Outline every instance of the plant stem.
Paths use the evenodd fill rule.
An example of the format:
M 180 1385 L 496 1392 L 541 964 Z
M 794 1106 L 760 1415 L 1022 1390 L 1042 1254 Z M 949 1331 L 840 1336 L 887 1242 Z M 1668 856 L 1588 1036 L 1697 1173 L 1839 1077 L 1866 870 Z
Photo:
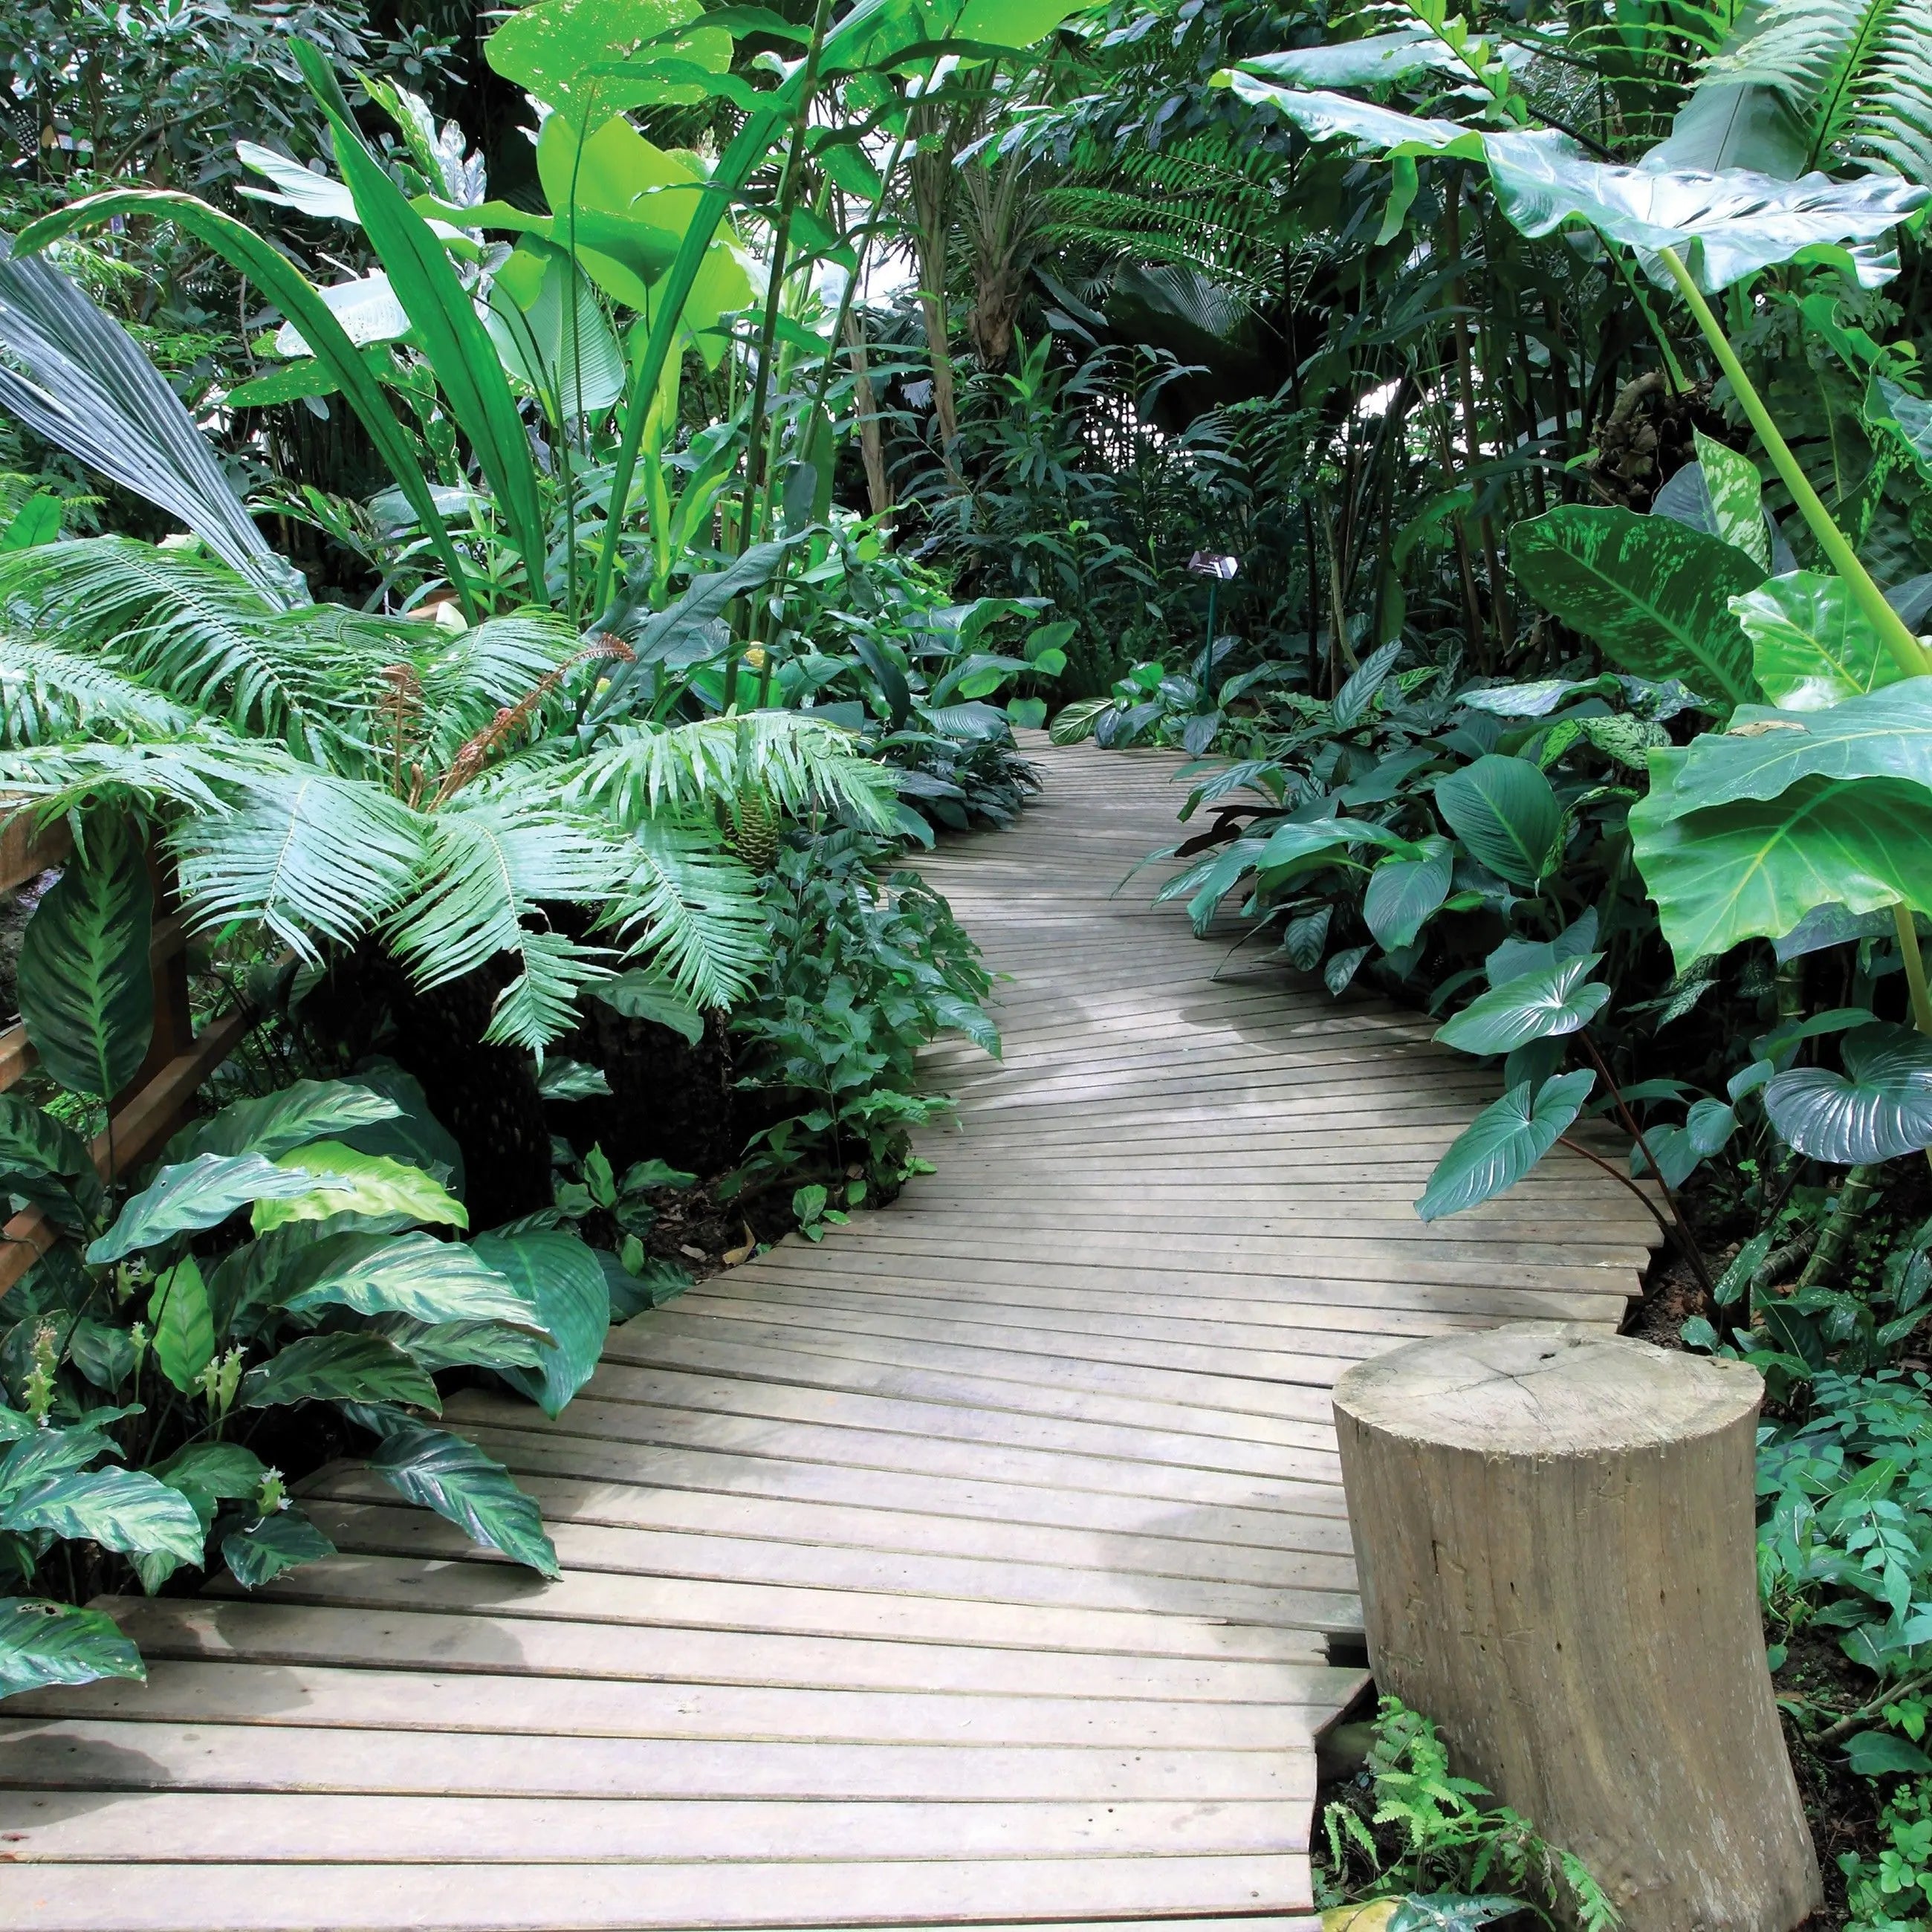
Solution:
M 1892 910 L 1915 1024 L 1922 1034 L 1932 1035 L 1932 990 L 1928 990 L 1927 974 L 1912 910 L 1903 902 L 1894 902 Z M 1932 1147 L 1925 1150 L 1928 1165 L 1932 1165 Z
M 1674 1190 L 1671 1188 L 1605 1060 L 1586 1030 L 1576 1036 L 1604 1082 L 1619 1115 L 1643 1156 L 1670 1207 L 1680 1244 L 1705 1290 L 1714 1294 L 1714 1282 Z
M 1802 470 L 1726 338 L 1717 316 L 1676 249 L 1666 248 L 1660 251 L 1724 374 L 1807 525 L 1903 674 L 1912 677 L 1932 673 L 1932 658 L 1889 604 Z
M 1643 1189 L 1624 1172 L 1587 1147 L 1564 1135 L 1558 1137 L 1558 1144 L 1588 1160 L 1631 1192 L 1646 1208 L 1666 1235 L 1675 1235 L 1677 1231 Z

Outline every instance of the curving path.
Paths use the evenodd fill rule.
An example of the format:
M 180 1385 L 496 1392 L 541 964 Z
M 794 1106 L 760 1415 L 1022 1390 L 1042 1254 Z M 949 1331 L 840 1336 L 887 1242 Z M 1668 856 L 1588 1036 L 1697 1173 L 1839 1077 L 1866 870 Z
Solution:
M 1426 1229 L 1408 1207 L 1437 1154 L 1486 1096 L 1480 1072 L 1426 1044 L 1426 1024 L 1378 1004 L 1334 1004 L 1262 961 L 1202 944 L 1124 872 L 1173 832 L 1170 758 L 1045 748 L 1046 795 L 1013 832 L 952 844 L 926 864 L 1003 974 L 1004 1063 L 947 1047 L 935 1073 L 962 1097 L 962 1128 L 930 1148 L 939 1171 L 816 1247 L 795 1240 L 614 1334 L 600 1374 L 555 1425 L 520 1402 L 472 1392 L 449 1408 L 539 1496 L 567 1573 L 544 1587 L 352 1471 L 324 1472 L 312 1506 L 344 1553 L 256 1594 L 112 1604 L 152 1660 L 149 1683 L 41 1694 L 0 1706 L 0 1924 L 14 1929 L 752 1928 L 1244 1921 L 1251 1928 L 1306 1924 L 1315 1736 L 1361 1689 L 1358 1619 L 1327 1390 L 1343 1367 L 1402 1338 L 1529 1316 L 1617 1322 L 1646 1258 L 1650 1222 L 1623 1190 L 1567 1154 L 1482 1214 Z

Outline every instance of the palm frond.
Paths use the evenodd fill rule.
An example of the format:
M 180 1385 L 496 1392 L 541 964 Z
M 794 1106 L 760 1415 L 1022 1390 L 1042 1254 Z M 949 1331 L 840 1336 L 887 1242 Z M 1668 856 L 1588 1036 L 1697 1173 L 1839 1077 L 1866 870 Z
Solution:
M 42 745 L 82 732 L 122 732 L 160 736 L 187 733 L 195 724 L 196 712 L 122 673 L 98 655 L 70 650 L 57 643 L 0 627 L 0 740 L 11 747 Z
M 298 755 L 325 761 L 359 748 L 387 635 L 380 622 L 332 606 L 279 612 L 246 580 L 220 562 L 118 536 L 72 539 L 0 556 L 0 608 L 10 609 L 15 621 L 68 646 L 88 644 L 106 652 L 119 670 L 172 698 L 223 719 L 239 731 L 283 740 Z
M 116 742 L 99 740 L 28 747 L 0 752 L 0 788 L 38 800 L 49 814 L 106 803 L 148 812 L 170 804 L 214 817 L 232 811 L 241 792 L 250 783 L 268 782 L 298 768 L 280 746 L 256 745 L 233 737 L 220 728 L 201 720 L 190 734 L 152 742 Z
M 428 842 L 424 878 L 417 896 L 388 920 L 389 939 L 421 988 L 434 988 L 484 966 L 502 952 L 513 956 L 523 970 L 500 998 L 489 1035 L 537 1050 L 570 1024 L 577 988 L 608 973 L 605 952 L 531 926 L 546 900 L 604 906 L 622 892 L 633 866 L 630 848 L 592 820 L 512 791 L 464 792 L 445 811 L 422 818 Z
M 0 406 L 42 436 L 176 518 L 278 608 L 295 608 L 309 602 L 303 580 L 267 545 L 188 411 L 124 328 L 98 309 L 70 280 L 43 261 L 7 260 L 4 239 L 0 238 Z
M 633 831 L 658 814 L 731 803 L 745 790 L 755 788 L 775 807 L 794 814 L 814 809 L 843 809 L 873 830 L 889 830 L 897 824 L 894 778 L 884 767 L 865 756 L 858 740 L 844 728 L 800 712 L 760 712 L 706 718 L 670 728 L 634 724 L 613 733 L 614 742 L 591 756 L 570 787 L 571 798 L 608 809 Z
M 307 959 L 318 958 L 317 940 L 351 944 L 412 891 L 422 867 L 425 834 L 422 821 L 373 784 L 310 768 L 251 778 L 238 806 L 218 814 L 200 812 L 179 824 L 169 836 L 184 899 L 202 928 L 233 921 L 256 922 Z
M 696 829 L 659 821 L 646 824 L 636 832 L 632 876 L 611 916 L 633 952 L 644 953 L 684 996 L 700 1006 L 728 1006 L 747 992 L 769 954 L 768 933 L 758 882 L 747 868 Z

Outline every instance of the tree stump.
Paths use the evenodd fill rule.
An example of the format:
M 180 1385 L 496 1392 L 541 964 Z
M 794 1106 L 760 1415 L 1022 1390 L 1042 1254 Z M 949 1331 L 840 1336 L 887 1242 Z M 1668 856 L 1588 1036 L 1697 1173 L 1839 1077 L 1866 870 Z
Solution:
M 1588 1865 L 1623 1914 L 1629 1932 L 1788 1932 L 1822 1904 L 1819 1868 L 1780 1732 L 1765 1655 L 1755 1580 L 1753 1462 L 1761 1380 L 1754 1371 L 1566 1323 L 1533 1322 L 1411 1344 L 1346 1372 L 1334 1397 L 1348 1513 L 1356 1544 L 1370 1660 L 1379 1688 L 1437 1721 L 1457 1765 Z

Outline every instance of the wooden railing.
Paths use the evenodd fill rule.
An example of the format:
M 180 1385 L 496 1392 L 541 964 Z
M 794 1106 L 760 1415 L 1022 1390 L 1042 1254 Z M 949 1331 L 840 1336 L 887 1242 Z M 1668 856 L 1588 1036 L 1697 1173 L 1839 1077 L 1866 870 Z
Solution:
M 193 1094 L 253 1027 L 256 1016 L 243 1008 L 214 1020 L 196 1036 L 190 1011 L 186 952 L 188 922 L 181 911 L 164 911 L 172 902 L 172 880 L 165 866 L 151 853 L 149 863 L 158 914 L 149 952 L 154 993 L 154 1031 L 149 1052 L 126 1088 L 112 1100 L 110 1126 L 91 1144 L 94 1163 L 104 1180 L 113 1180 L 151 1159 L 166 1142 Z M 64 824 L 35 834 L 26 814 L 17 814 L 0 827 L 0 892 L 14 890 L 65 861 L 71 850 L 70 838 Z M 6 1294 L 57 1239 L 58 1231 L 40 1209 L 29 1206 L 0 1228 L 0 1296 Z M 35 1064 L 35 1054 L 22 1024 L 0 1030 L 0 1091 L 14 1085 Z

